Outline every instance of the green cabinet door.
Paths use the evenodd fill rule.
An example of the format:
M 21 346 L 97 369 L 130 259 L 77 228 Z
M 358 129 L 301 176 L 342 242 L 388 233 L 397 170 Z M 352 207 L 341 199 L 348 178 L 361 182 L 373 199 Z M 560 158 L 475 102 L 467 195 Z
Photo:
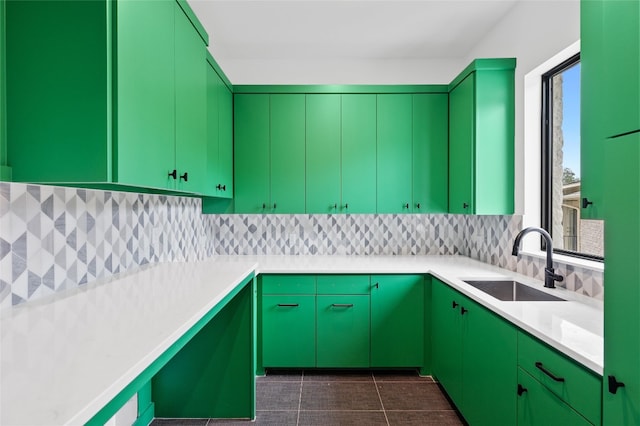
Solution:
M 605 140 L 604 185 L 607 189 L 604 200 L 607 206 L 616 206 L 605 210 L 606 235 L 605 240 L 605 249 L 607 260 L 604 278 L 607 284 L 607 293 L 604 303 L 604 357 L 603 424 L 608 425 L 640 425 L 640 343 L 640 287 L 637 280 L 640 275 L 640 222 L 638 213 L 640 209 L 640 172 L 638 168 L 640 161 L 640 133 Z M 609 375 L 625 385 L 613 393 L 609 390 L 608 383 Z
M 604 0 L 602 5 L 604 38 L 603 42 L 605 47 L 602 59 L 606 78 L 602 81 L 605 97 L 601 100 L 604 104 L 605 123 L 605 135 L 609 137 L 626 133 L 640 129 L 640 3 L 636 0 Z
M 315 295 L 264 295 L 262 299 L 262 362 L 264 367 L 281 367 L 298 368 L 315 367 L 315 349 L 316 345 L 315 324 Z
M 442 385 L 455 404 L 460 407 L 462 403 L 462 322 L 462 317 L 460 313 L 460 305 L 462 301 L 462 296 L 437 279 L 432 279 L 432 345 L 432 365 L 433 375 Z
M 221 81 L 212 64 L 207 61 L 206 67 L 207 77 L 207 152 L 206 161 L 207 171 L 204 194 L 212 196 L 218 196 L 216 186 L 218 184 L 219 168 L 219 111 L 221 106 L 219 102 Z
M 369 367 L 370 340 L 369 335 L 370 297 L 366 295 L 317 295 L 317 315 L 316 319 L 317 335 L 317 348 L 316 357 L 317 367 L 346 368 Z
M 216 196 L 225 198 L 229 198 L 233 197 L 233 94 L 224 83 L 220 80 L 219 89 L 219 122 L 218 171 L 216 184 Z
M 476 425 L 516 425 L 516 419 L 517 347 L 517 329 L 470 299 L 462 301 L 462 307 L 468 311 L 463 316 L 463 351 L 462 372 L 463 380 L 462 403 L 459 407 L 469 424 Z
M 378 111 L 377 124 L 377 213 L 402 213 L 410 212 L 412 184 L 412 171 L 410 166 L 412 162 L 412 94 L 382 94 L 377 96 Z
M 518 386 L 512 389 L 512 393 L 517 396 L 517 423 L 518 425 L 529 426 L 547 425 L 552 426 L 587 426 L 592 424 L 575 411 L 558 397 L 552 393 L 525 371 L 519 368 L 517 370 Z M 496 421 L 488 424 L 516 424 L 516 423 L 500 423 Z M 498 402 L 497 397 L 491 403 Z M 604 423 L 607 424 L 622 424 L 620 423 Z M 499 408 L 495 408 L 497 415 Z M 484 386 L 486 390 L 487 385 L 485 382 Z
M 472 213 L 474 201 L 473 190 L 475 169 L 474 165 L 475 133 L 474 99 L 475 83 L 475 73 L 472 73 L 450 92 L 449 101 L 449 212 L 459 214 Z
M 336 94 L 308 94 L 306 98 L 306 188 L 306 213 L 337 213 L 340 202 L 340 195 L 341 181 L 340 177 L 341 115 L 341 96 Z
M 175 168 L 175 91 L 174 58 L 175 51 L 174 24 L 177 6 L 172 2 L 157 3 L 149 1 L 123 2 L 117 4 L 117 85 L 116 135 L 117 159 L 114 169 L 114 180 L 121 183 L 171 189 L 175 189 L 176 181 L 167 175 Z
M 271 94 L 270 99 L 270 174 L 271 178 L 270 199 L 271 208 L 273 213 L 281 212 L 289 214 L 304 213 L 305 209 L 305 94 Z
M 236 94 L 234 98 L 234 183 L 235 213 L 264 213 L 270 200 L 269 199 L 270 178 L 269 171 L 269 95 Z
M 183 11 L 176 3 L 175 8 L 175 118 L 176 125 L 175 132 L 175 161 L 178 177 L 176 186 L 177 190 L 199 193 L 205 192 L 206 174 L 206 112 L 206 47 L 197 31 Z
M 341 100 L 342 104 L 341 113 L 342 120 L 341 133 L 342 138 L 341 159 L 341 185 L 342 189 L 340 211 L 351 213 L 374 213 L 376 209 L 376 95 L 368 94 L 343 94 Z
M 413 180 L 412 201 L 411 210 L 415 213 L 448 213 L 448 94 L 413 94 L 413 141 L 412 160 Z
M 581 219 L 602 219 L 604 206 L 603 199 L 604 194 L 603 181 L 601 174 L 604 152 L 605 127 L 604 123 L 605 119 L 603 99 L 605 95 L 604 84 L 606 68 L 604 60 L 603 25 L 603 1 L 582 0 L 580 5 L 581 21 L 580 32 L 581 36 L 580 67 L 580 148 L 581 196 L 593 203 L 581 209 Z
M 424 294 L 425 288 L 424 277 L 420 275 L 373 275 L 371 281 L 371 367 L 422 367 L 424 360 L 424 333 L 425 317 Z

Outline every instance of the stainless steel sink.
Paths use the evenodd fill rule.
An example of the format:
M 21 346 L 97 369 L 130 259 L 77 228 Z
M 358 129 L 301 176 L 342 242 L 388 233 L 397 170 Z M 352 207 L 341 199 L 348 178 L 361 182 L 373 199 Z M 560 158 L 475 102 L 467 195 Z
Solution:
M 564 301 L 566 300 L 538 290 L 513 280 L 465 280 L 466 283 L 502 301 Z

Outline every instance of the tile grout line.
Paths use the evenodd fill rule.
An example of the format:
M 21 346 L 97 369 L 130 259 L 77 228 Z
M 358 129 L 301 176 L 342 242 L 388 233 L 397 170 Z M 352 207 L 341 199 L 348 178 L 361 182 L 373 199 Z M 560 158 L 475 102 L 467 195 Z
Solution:
M 300 383 L 300 387 L 299 400 L 297 414 L 296 426 L 299 426 L 300 416 L 301 404 L 302 394 L 304 382 L 304 370 L 302 370 L 301 374 Z
M 372 376 L 375 388 L 380 402 L 387 426 L 390 426 L 385 407 L 381 397 L 380 392 L 378 388 L 377 383 L 375 376 L 375 375 L 372 371 Z

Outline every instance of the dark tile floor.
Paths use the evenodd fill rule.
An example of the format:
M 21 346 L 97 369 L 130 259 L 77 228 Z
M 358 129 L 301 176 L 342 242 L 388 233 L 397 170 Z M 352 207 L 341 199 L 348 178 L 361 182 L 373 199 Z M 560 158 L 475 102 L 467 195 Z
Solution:
M 230 425 L 235 426 L 245 424 L 284 426 L 311 425 L 361 425 L 365 426 L 388 425 L 463 425 L 463 422 L 431 377 L 420 377 L 416 372 L 406 371 L 382 372 L 355 371 L 297 370 L 293 371 L 270 371 L 266 376 L 257 378 L 257 414 L 255 422 L 239 420 L 193 419 L 186 420 L 154 419 L 152 426 L 173 425 L 215 426 Z

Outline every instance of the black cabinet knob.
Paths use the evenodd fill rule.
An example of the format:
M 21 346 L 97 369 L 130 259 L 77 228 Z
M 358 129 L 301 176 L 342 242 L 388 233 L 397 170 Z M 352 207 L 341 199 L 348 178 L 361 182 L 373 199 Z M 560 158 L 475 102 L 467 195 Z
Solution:
M 274 201 L 273 207 L 274 211 L 277 207 L 277 205 Z
M 588 198 L 584 197 L 582 199 L 582 208 L 587 208 L 588 206 L 593 204 L 593 202 L 588 200 Z
M 417 203 L 416 206 L 417 209 L 420 209 L 421 208 L 421 204 L 419 203 Z
M 184 174 L 180 176 L 180 179 L 185 181 L 186 183 L 188 180 L 188 172 L 185 172 Z
M 405 203 L 404 205 L 403 203 L 403 207 L 406 209 L 409 209 L 409 203 Z
M 177 178 L 177 171 L 175 168 L 172 172 L 168 173 L 168 176 L 173 178 L 175 181 Z
M 469 204 L 465 202 L 463 204 L 463 209 L 467 209 L 469 206 Z
M 617 393 L 618 388 L 623 387 L 625 387 L 625 384 L 616 380 L 615 376 L 609 375 L 608 378 L 608 391 L 613 394 Z
M 346 204 L 342 207 L 345 209 L 346 209 L 350 208 L 348 207 L 348 203 L 344 203 Z
M 226 185 L 218 184 L 216 187 L 216 189 L 223 191 L 226 191 Z
M 337 203 L 333 203 L 335 204 L 331 207 L 336 210 L 337 210 Z
M 467 309 L 463 307 L 462 306 L 460 311 L 462 316 L 463 315 L 468 312 L 468 309 Z
M 452 301 L 452 308 L 454 309 L 458 306 L 460 305 L 457 303 L 458 302 Z
M 262 207 L 263 210 L 266 209 L 266 204 L 264 203 L 263 202 Z
M 527 392 L 527 389 L 525 388 L 520 384 L 518 384 L 517 388 L 517 392 L 518 396 L 520 396 L 524 393 Z

